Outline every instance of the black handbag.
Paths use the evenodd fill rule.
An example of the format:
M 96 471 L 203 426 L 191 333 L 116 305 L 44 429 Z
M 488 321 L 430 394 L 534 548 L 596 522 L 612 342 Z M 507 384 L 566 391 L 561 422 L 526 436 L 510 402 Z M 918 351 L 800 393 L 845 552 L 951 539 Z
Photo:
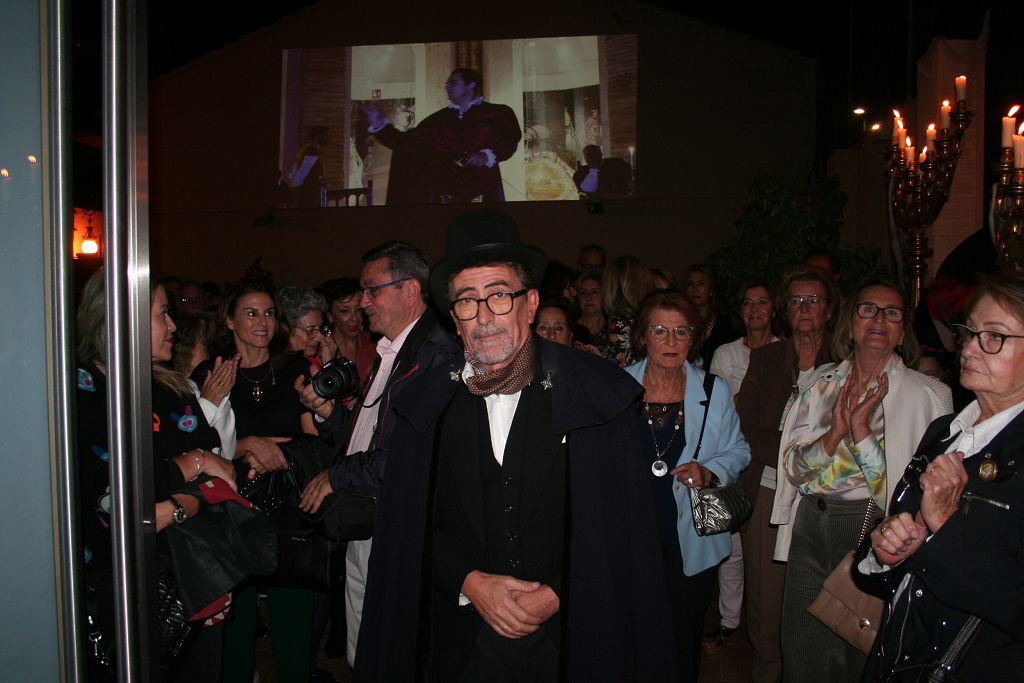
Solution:
M 709 487 L 689 488 L 693 523 L 696 532 L 700 537 L 736 531 L 751 517 L 753 506 L 740 481 L 725 485 L 716 485 L 717 477 Z M 697 445 L 692 460 L 696 461 L 699 455 L 713 390 L 715 375 L 706 372 L 703 385 L 706 397 L 702 422 Z
M 252 479 L 240 478 L 239 494 L 244 497 L 266 513 L 276 533 L 278 562 L 274 572 L 264 576 L 270 585 L 307 588 L 322 590 L 330 584 L 324 580 L 331 575 L 330 560 L 334 544 L 329 539 L 315 532 L 306 516 L 298 507 L 301 491 L 292 469 L 262 473 Z
M 158 569 L 157 580 L 158 612 L 160 616 L 160 673 L 162 682 L 173 680 L 182 662 L 183 656 L 188 650 L 192 642 L 198 635 L 201 626 L 187 620 L 188 615 L 178 592 L 177 582 L 172 572 L 165 568 Z
M 90 681 L 117 681 L 117 660 L 115 627 L 113 619 L 114 614 L 113 573 L 109 570 L 85 573 L 85 587 L 84 634 L 88 642 L 86 648 L 88 675 Z M 160 680 L 165 682 L 173 680 L 192 642 L 199 632 L 198 624 L 188 621 L 186 611 L 178 594 L 177 583 L 171 570 L 161 567 L 157 573 L 157 602 L 160 628 L 160 647 L 159 658 Z

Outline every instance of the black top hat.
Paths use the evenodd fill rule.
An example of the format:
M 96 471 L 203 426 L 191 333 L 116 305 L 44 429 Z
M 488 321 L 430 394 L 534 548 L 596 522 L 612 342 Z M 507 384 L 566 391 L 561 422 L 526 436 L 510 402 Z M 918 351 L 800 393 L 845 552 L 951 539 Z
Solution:
M 515 220 L 508 214 L 498 209 L 482 208 L 460 215 L 447 228 L 445 257 L 432 268 L 430 275 L 430 288 L 434 303 L 441 309 L 446 309 L 448 301 L 448 285 L 451 278 L 460 271 L 471 266 L 508 262 L 520 264 L 529 275 L 534 288 L 540 283 L 546 270 L 547 260 L 545 255 L 539 248 L 522 243 Z

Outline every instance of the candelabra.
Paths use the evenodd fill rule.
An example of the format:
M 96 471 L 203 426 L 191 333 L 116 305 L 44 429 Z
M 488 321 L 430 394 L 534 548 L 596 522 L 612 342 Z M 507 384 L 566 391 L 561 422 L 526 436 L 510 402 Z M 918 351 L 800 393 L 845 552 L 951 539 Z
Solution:
M 1013 148 L 1003 148 L 1000 160 L 996 165 L 996 170 L 999 180 L 996 190 L 993 215 L 994 221 L 993 229 L 995 246 L 1000 266 L 1003 271 L 1024 271 L 1024 168 L 1016 168 Z
M 934 145 L 929 145 L 919 160 L 913 158 L 913 149 L 908 138 L 905 148 L 896 143 L 890 145 L 888 153 L 890 185 L 890 205 L 893 218 L 901 239 L 903 257 L 910 279 L 910 309 L 915 310 L 919 302 L 927 268 L 925 260 L 934 253 L 929 245 L 928 230 L 939 214 L 949 196 L 957 164 L 961 154 L 963 134 L 969 126 L 973 115 L 967 110 L 966 101 L 960 100 L 949 114 L 949 127 L 943 127 L 935 134 Z

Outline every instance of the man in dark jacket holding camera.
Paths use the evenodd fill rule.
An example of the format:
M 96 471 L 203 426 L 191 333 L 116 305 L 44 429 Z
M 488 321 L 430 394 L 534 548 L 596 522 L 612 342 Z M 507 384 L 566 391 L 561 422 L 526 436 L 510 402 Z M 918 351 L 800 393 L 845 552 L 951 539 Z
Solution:
M 306 485 L 300 504 L 304 511 L 314 513 L 332 492 L 377 497 L 384 474 L 392 426 L 391 402 L 415 383 L 417 378 L 432 367 L 462 359 L 456 341 L 440 326 L 437 316 L 427 306 L 427 281 L 429 270 L 424 253 L 407 243 L 390 242 L 368 252 L 363 258 L 360 305 L 364 310 L 371 330 L 384 335 L 378 343 L 378 355 L 369 384 L 352 413 L 330 400 L 319 397 L 312 386 L 296 385 L 302 403 L 314 412 L 321 436 L 344 448 L 332 464 Z M 366 574 L 373 539 L 349 541 L 346 559 L 346 614 L 349 664 L 353 664 L 361 617 Z

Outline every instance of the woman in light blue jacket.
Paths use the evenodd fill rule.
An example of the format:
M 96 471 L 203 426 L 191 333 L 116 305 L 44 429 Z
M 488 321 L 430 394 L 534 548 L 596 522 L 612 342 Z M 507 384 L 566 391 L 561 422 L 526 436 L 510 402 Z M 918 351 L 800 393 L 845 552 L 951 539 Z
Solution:
M 731 394 L 724 380 L 715 378 L 709 403 L 704 387 L 705 373 L 687 360 L 693 339 L 700 337 L 693 322 L 699 319 L 690 301 L 677 291 L 658 291 L 645 298 L 632 329 L 633 354 L 643 359 L 625 369 L 645 388 L 638 415 L 650 437 L 644 445 L 647 461 L 637 465 L 649 467 L 652 492 L 665 552 L 665 570 L 668 582 L 678 654 L 683 681 L 697 681 L 704 617 L 716 580 L 717 565 L 730 554 L 729 534 L 701 537 L 694 530 L 688 489 L 735 481 L 750 461 L 749 447 L 741 433 Z

